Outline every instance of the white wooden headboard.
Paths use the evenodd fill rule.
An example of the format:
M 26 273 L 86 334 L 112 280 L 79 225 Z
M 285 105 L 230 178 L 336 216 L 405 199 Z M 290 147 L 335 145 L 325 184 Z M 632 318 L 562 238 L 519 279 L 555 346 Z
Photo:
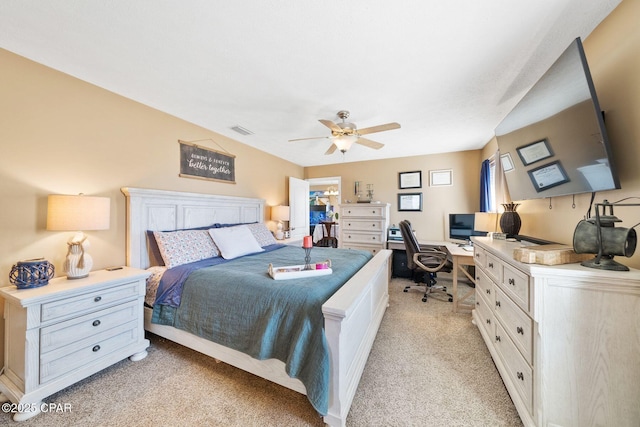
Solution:
M 149 253 L 147 230 L 156 231 L 160 230 L 164 231 L 205 226 L 217 223 L 241 223 L 264 222 L 265 199 L 250 198 L 148 189 L 124 187 L 120 189 L 126 198 L 126 261 L 128 266 L 140 268 L 148 268 L 152 262 Z

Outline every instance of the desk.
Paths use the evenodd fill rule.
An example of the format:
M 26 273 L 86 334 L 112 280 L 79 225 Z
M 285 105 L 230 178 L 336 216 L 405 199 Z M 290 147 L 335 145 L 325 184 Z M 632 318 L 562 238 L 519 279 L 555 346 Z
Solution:
M 315 226 L 313 234 L 313 242 L 316 243 L 322 239 L 323 237 L 323 232 L 324 224 L 320 223 Z M 338 223 L 334 223 L 331 229 L 331 236 L 329 237 L 336 237 L 336 239 L 339 235 L 339 225 Z
M 458 286 L 458 276 L 460 271 L 470 280 L 475 284 L 475 279 L 464 266 L 474 266 L 474 256 L 472 251 L 468 251 L 454 243 L 446 242 L 420 241 L 419 244 L 423 245 L 440 246 L 444 246 L 451 256 L 453 265 L 452 274 L 452 281 L 453 287 L 452 291 L 453 301 L 453 312 L 458 312 L 458 309 L 472 310 L 474 306 L 470 304 L 464 304 L 462 303 L 474 295 L 475 289 L 471 289 L 460 298 L 458 298 L 457 288 Z M 404 242 L 396 240 L 387 240 L 387 248 L 394 250 L 405 250 Z

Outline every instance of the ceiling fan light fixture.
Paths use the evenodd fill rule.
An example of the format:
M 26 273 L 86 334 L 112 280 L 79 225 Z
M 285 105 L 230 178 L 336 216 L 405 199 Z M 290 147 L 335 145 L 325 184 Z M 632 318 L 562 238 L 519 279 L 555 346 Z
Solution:
M 341 135 L 333 138 L 333 142 L 340 151 L 344 153 L 350 149 L 353 144 L 357 139 L 357 137 L 353 135 Z

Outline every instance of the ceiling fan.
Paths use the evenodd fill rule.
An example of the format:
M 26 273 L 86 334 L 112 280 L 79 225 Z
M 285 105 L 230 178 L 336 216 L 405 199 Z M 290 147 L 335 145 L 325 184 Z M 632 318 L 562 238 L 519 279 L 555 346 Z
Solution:
M 356 125 L 345 121 L 350 115 L 349 111 L 341 110 L 336 114 L 343 121 L 337 124 L 329 120 L 319 119 L 320 122 L 331 130 L 331 135 L 327 137 L 319 137 L 303 138 L 288 140 L 291 142 L 296 141 L 316 139 L 322 139 L 329 138 L 333 143 L 325 153 L 327 155 L 332 154 L 338 148 L 343 154 L 349 149 L 354 142 L 374 149 L 380 149 L 385 145 L 362 137 L 362 135 L 396 129 L 400 128 L 400 124 L 394 122 L 362 129 L 357 129 Z

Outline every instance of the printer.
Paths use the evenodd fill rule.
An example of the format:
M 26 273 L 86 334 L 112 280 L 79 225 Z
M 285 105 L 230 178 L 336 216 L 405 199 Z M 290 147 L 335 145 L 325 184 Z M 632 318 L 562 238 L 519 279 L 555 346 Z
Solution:
M 401 241 L 404 239 L 403 238 L 400 230 L 401 229 L 394 224 L 388 228 L 388 240 L 395 241 Z

